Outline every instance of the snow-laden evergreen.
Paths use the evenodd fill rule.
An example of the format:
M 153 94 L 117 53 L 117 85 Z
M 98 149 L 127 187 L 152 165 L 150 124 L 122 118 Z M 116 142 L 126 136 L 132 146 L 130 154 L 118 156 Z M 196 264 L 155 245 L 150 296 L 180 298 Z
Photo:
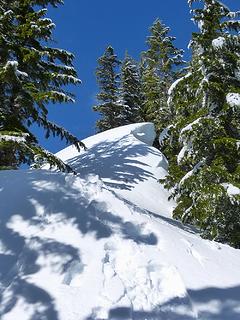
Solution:
M 45 0 L 33 1 L 28 0 L 24 1 L 0 1 L 0 41 L 1 49 L 0 72 L 0 169 L 9 168 L 17 168 L 23 163 L 31 164 L 37 157 L 48 162 L 52 166 L 57 166 L 62 170 L 71 170 L 65 164 L 39 145 L 36 137 L 33 133 L 31 126 L 36 125 L 43 128 L 47 137 L 51 134 L 75 145 L 78 151 L 83 145 L 78 139 L 63 128 L 49 121 L 47 103 L 75 102 L 73 95 L 64 89 L 64 85 L 81 83 L 73 66 L 74 55 L 67 51 L 49 46 L 55 26 L 51 19 L 46 18 L 47 11 L 45 7 L 49 4 L 56 6 L 64 2 L 57 0 Z
M 168 96 L 168 91 L 173 81 L 174 81 L 179 77 L 181 73 L 178 68 L 184 64 L 183 57 L 183 50 L 177 49 L 174 45 L 175 37 L 169 36 L 170 28 L 157 19 L 150 28 L 150 35 L 147 39 L 147 43 L 148 49 L 142 55 L 143 60 L 142 63 L 142 92 L 144 100 L 143 101 L 143 113 L 145 121 L 153 121 L 156 126 L 158 131 L 160 131 L 167 125 L 168 125 L 173 118 L 174 110 L 167 104 Z
M 96 71 L 96 75 L 100 91 L 97 95 L 97 99 L 99 104 L 93 107 L 93 110 L 98 112 L 100 115 L 100 119 L 97 121 L 96 126 L 97 130 L 101 132 L 109 129 L 117 127 L 121 125 L 121 119 L 120 114 L 123 107 L 122 102 L 119 98 L 119 77 L 118 68 L 121 63 L 118 59 L 112 47 L 108 46 L 105 51 L 103 55 L 98 59 L 98 66 Z
M 234 13 L 219 1 L 208 0 L 202 1 L 188 1 L 194 3 L 193 20 L 200 28 L 199 32 L 194 33 L 190 44 L 193 55 L 188 74 L 174 83 L 169 91 L 168 105 L 175 107 L 176 115 L 170 135 L 171 140 L 165 140 L 167 145 L 166 150 L 170 162 L 169 175 L 166 185 L 173 190 L 173 194 L 176 198 L 178 204 L 174 212 L 177 217 L 201 227 L 205 236 L 232 244 L 238 247 L 240 246 L 240 219 L 239 194 L 230 196 L 223 184 L 230 184 L 237 188 L 240 186 L 239 172 L 240 168 L 239 164 L 240 152 L 239 146 L 240 132 L 240 111 L 239 106 L 240 80 L 238 76 L 239 71 L 240 43 L 239 31 L 240 27 L 239 13 Z
M 121 125 L 123 125 L 140 122 L 141 120 L 142 107 L 142 103 L 143 97 L 141 91 L 141 84 L 139 67 L 137 62 L 133 58 L 126 54 L 121 66 L 121 77 L 120 94 L 119 92 L 120 99 L 120 103 L 122 106 L 120 113 Z

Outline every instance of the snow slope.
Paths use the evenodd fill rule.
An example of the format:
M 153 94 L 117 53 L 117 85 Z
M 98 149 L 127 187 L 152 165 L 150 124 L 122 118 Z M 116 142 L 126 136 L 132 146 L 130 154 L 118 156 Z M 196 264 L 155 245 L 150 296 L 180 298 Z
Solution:
M 71 147 L 64 149 L 57 155 L 67 161 L 79 172 L 78 176 L 45 170 L 13 171 L 0 172 L 0 319 L 5 320 L 121 320 L 188 320 L 192 319 L 211 320 L 240 320 L 240 251 L 217 243 L 201 239 L 194 230 L 172 219 L 171 214 L 174 203 L 168 201 L 168 194 L 157 181 L 166 174 L 167 163 L 162 154 L 150 146 L 155 136 L 153 124 L 145 123 L 117 128 L 86 139 L 87 151 L 79 154 Z

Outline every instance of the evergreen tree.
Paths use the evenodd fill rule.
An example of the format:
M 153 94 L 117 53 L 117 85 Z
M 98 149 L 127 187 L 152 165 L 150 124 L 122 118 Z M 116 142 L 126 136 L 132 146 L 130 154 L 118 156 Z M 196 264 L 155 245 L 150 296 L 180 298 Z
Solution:
M 30 164 L 37 159 L 45 160 L 52 166 L 56 166 L 62 170 L 70 170 L 70 168 L 52 154 L 41 147 L 38 143 L 37 139 L 31 131 L 31 125 L 36 124 L 44 129 L 48 138 L 50 134 L 56 135 L 72 144 L 79 150 L 83 145 L 79 140 L 63 128 L 48 120 L 47 103 L 74 102 L 73 95 L 63 89 L 64 85 L 80 83 L 72 63 L 74 56 L 67 51 L 47 46 L 51 39 L 54 26 L 51 20 L 45 17 L 47 12 L 46 6 L 51 3 L 54 7 L 64 2 L 60 0 L 29 0 L 19 1 L 0 0 L 0 7 L 0 131 L 0 168 L 16 168 L 22 163 Z
M 240 155 L 240 80 L 239 76 L 240 68 L 240 41 L 239 32 L 240 28 L 239 13 L 231 12 L 225 5 L 218 1 L 208 0 L 189 0 L 190 6 L 194 1 L 204 4 L 193 10 L 194 18 L 200 29 L 200 33 L 193 33 L 193 38 L 191 42 L 191 47 L 193 51 L 193 57 L 188 74 L 173 84 L 170 93 L 169 103 L 175 106 L 176 110 L 175 122 L 168 133 L 171 138 L 170 146 L 167 151 L 170 165 L 166 186 L 174 189 L 173 195 L 177 200 L 177 206 L 174 212 L 175 217 L 180 218 L 185 222 L 193 223 L 203 229 L 203 235 L 211 239 L 226 242 L 240 248 L 240 165 L 239 161 Z
M 129 124 L 139 122 L 142 120 L 141 115 L 142 98 L 141 89 L 140 75 L 138 65 L 127 53 L 122 63 L 121 70 L 121 80 L 120 99 L 120 103 L 121 107 L 120 114 L 121 125 Z
M 145 69 L 143 72 L 143 80 L 142 78 L 143 85 L 142 90 L 145 98 L 144 103 L 144 112 L 145 120 L 154 122 L 159 133 L 171 120 L 173 117 L 173 110 L 170 110 L 167 104 L 168 95 L 167 95 L 170 85 L 181 75 L 177 68 L 185 63 L 182 59 L 183 51 L 176 48 L 173 43 L 175 38 L 168 35 L 171 28 L 165 26 L 158 18 L 153 24 L 150 30 L 151 35 L 147 39 L 148 50 L 143 54 Z
M 160 83 L 161 82 L 159 78 L 154 69 L 147 65 L 145 65 L 145 66 L 142 73 L 142 80 L 141 85 L 142 83 L 143 104 L 142 113 L 144 121 L 154 122 L 155 126 L 158 131 L 161 126 L 161 120 L 160 113 L 162 96 L 164 95 Z
M 114 52 L 114 49 L 110 46 L 106 48 L 106 49 L 103 55 L 98 60 L 98 65 L 96 75 L 100 90 L 100 93 L 96 95 L 99 102 L 98 105 L 93 107 L 93 110 L 99 112 L 101 116 L 100 120 L 97 121 L 96 126 L 99 132 L 103 131 L 120 126 L 121 125 L 120 114 L 122 106 L 119 101 L 119 74 L 117 73 L 117 69 L 120 64 L 120 62 Z

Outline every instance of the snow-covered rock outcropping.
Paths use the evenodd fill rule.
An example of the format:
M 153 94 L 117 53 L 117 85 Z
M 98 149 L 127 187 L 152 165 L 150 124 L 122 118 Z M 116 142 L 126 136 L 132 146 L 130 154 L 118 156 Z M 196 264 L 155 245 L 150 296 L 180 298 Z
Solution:
M 101 320 L 105 319 L 142 320 L 178 320 L 201 319 L 236 320 L 240 318 L 240 251 L 217 243 L 201 239 L 194 230 L 172 219 L 171 214 L 174 203 L 168 201 L 168 193 L 157 181 L 166 174 L 167 162 L 163 155 L 151 146 L 155 136 L 153 124 L 148 123 L 131 125 L 111 130 L 84 140 L 89 150 L 79 155 L 71 146 L 58 153 L 59 157 L 71 164 L 80 175 L 76 176 L 46 170 L 12 171 L 0 172 L 0 319 L 5 320 Z

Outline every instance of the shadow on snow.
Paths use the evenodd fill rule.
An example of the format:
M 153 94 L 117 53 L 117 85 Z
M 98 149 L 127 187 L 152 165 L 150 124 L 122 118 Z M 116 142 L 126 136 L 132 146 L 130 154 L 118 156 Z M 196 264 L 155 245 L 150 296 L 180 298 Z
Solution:
M 151 147 L 143 143 L 139 146 L 135 140 L 133 145 L 127 141 L 128 137 L 123 137 L 122 139 L 115 141 L 105 143 L 101 142 L 93 146 L 83 154 L 69 160 L 68 163 L 78 172 L 83 176 L 90 173 L 98 175 L 102 178 L 107 186 L 127 190 L 131 190 L 135 184 L 150 177 L 156 179 L 148 169 L 148 165 L 145 163 L 136 159 L 136 157 L 140 157 L 149 154 L 154 154 L 159 157 L 159 151 L 155 150 Z
M 192 320 L 196 319 L 203 320 L 240 320 L 240 285 L 235 287 L 225 288 L 215 288 L 211 287 L 198 290 L 189 290 L 188 293 L 191 305 L 187 305 L 187 301 L 182 301 L 185 299 L 175 298 L 158 307 L 153 310 L 148 311 L 138 310 L 132 310 L 132 308 L 126 307 L 117 307 L 110 310 L 109 313 L 108 320 L 185 320 Z M 181 307 L 192 308 L 193 312 L 192 314 L 177 312 L 177 307 Z M 200 304 L 203 306 L 203 310 L 196 312 L 193 306 L 195 304 Z M 85 320 L 94 320 L 90 317 Z
M 89 200 L 84 194 L 84 190 L 80 190 L 75 186 L 71 175 L 42 171 L 19 171 L 15 172 L 1 172 L 2 185 L 0 187 L 0 259 L 0 317 L 11 311 L 20 299 L 35 309 L 34 315 L 31 320 L 40 320 L 44 319 L 53 320 L 59 319 L 53 299 L 47 291 L 27 281 L 27 277 L 39 271 L 41 267 L 38 263 L 38 258 L 43 256 L 48 261 L 48 255 L 58 257 L 57 265 L 52 266 L 65 278 L 63 283 L 67 284 L 70 280 L 63 276 L 73 262 L 78 260 L 81 265 L 81 254 L 77 248 L 59 241 L 49 238 L 39 238 L 37 235 L 48 222 L 48 216 L 56 217 L 57 221 L 67 222 L 75 225 L 81 234 L 93 234 L 96 239 L 108 238 L 117 230 L 123 238 L 147 245 L 157 245 L 157 237 L 152 233 L 146 234 L 141 232 L 141 228 L 131 222 L 127 222 L 110 212 L 105 203 L 98 202 Z M 14 228 L 16 220 L 28 227 L 35 227 L 36 233 L 25 235 Z M 4 299 L 3 291 L 7 288 L 8 292 L 8 298 Z

